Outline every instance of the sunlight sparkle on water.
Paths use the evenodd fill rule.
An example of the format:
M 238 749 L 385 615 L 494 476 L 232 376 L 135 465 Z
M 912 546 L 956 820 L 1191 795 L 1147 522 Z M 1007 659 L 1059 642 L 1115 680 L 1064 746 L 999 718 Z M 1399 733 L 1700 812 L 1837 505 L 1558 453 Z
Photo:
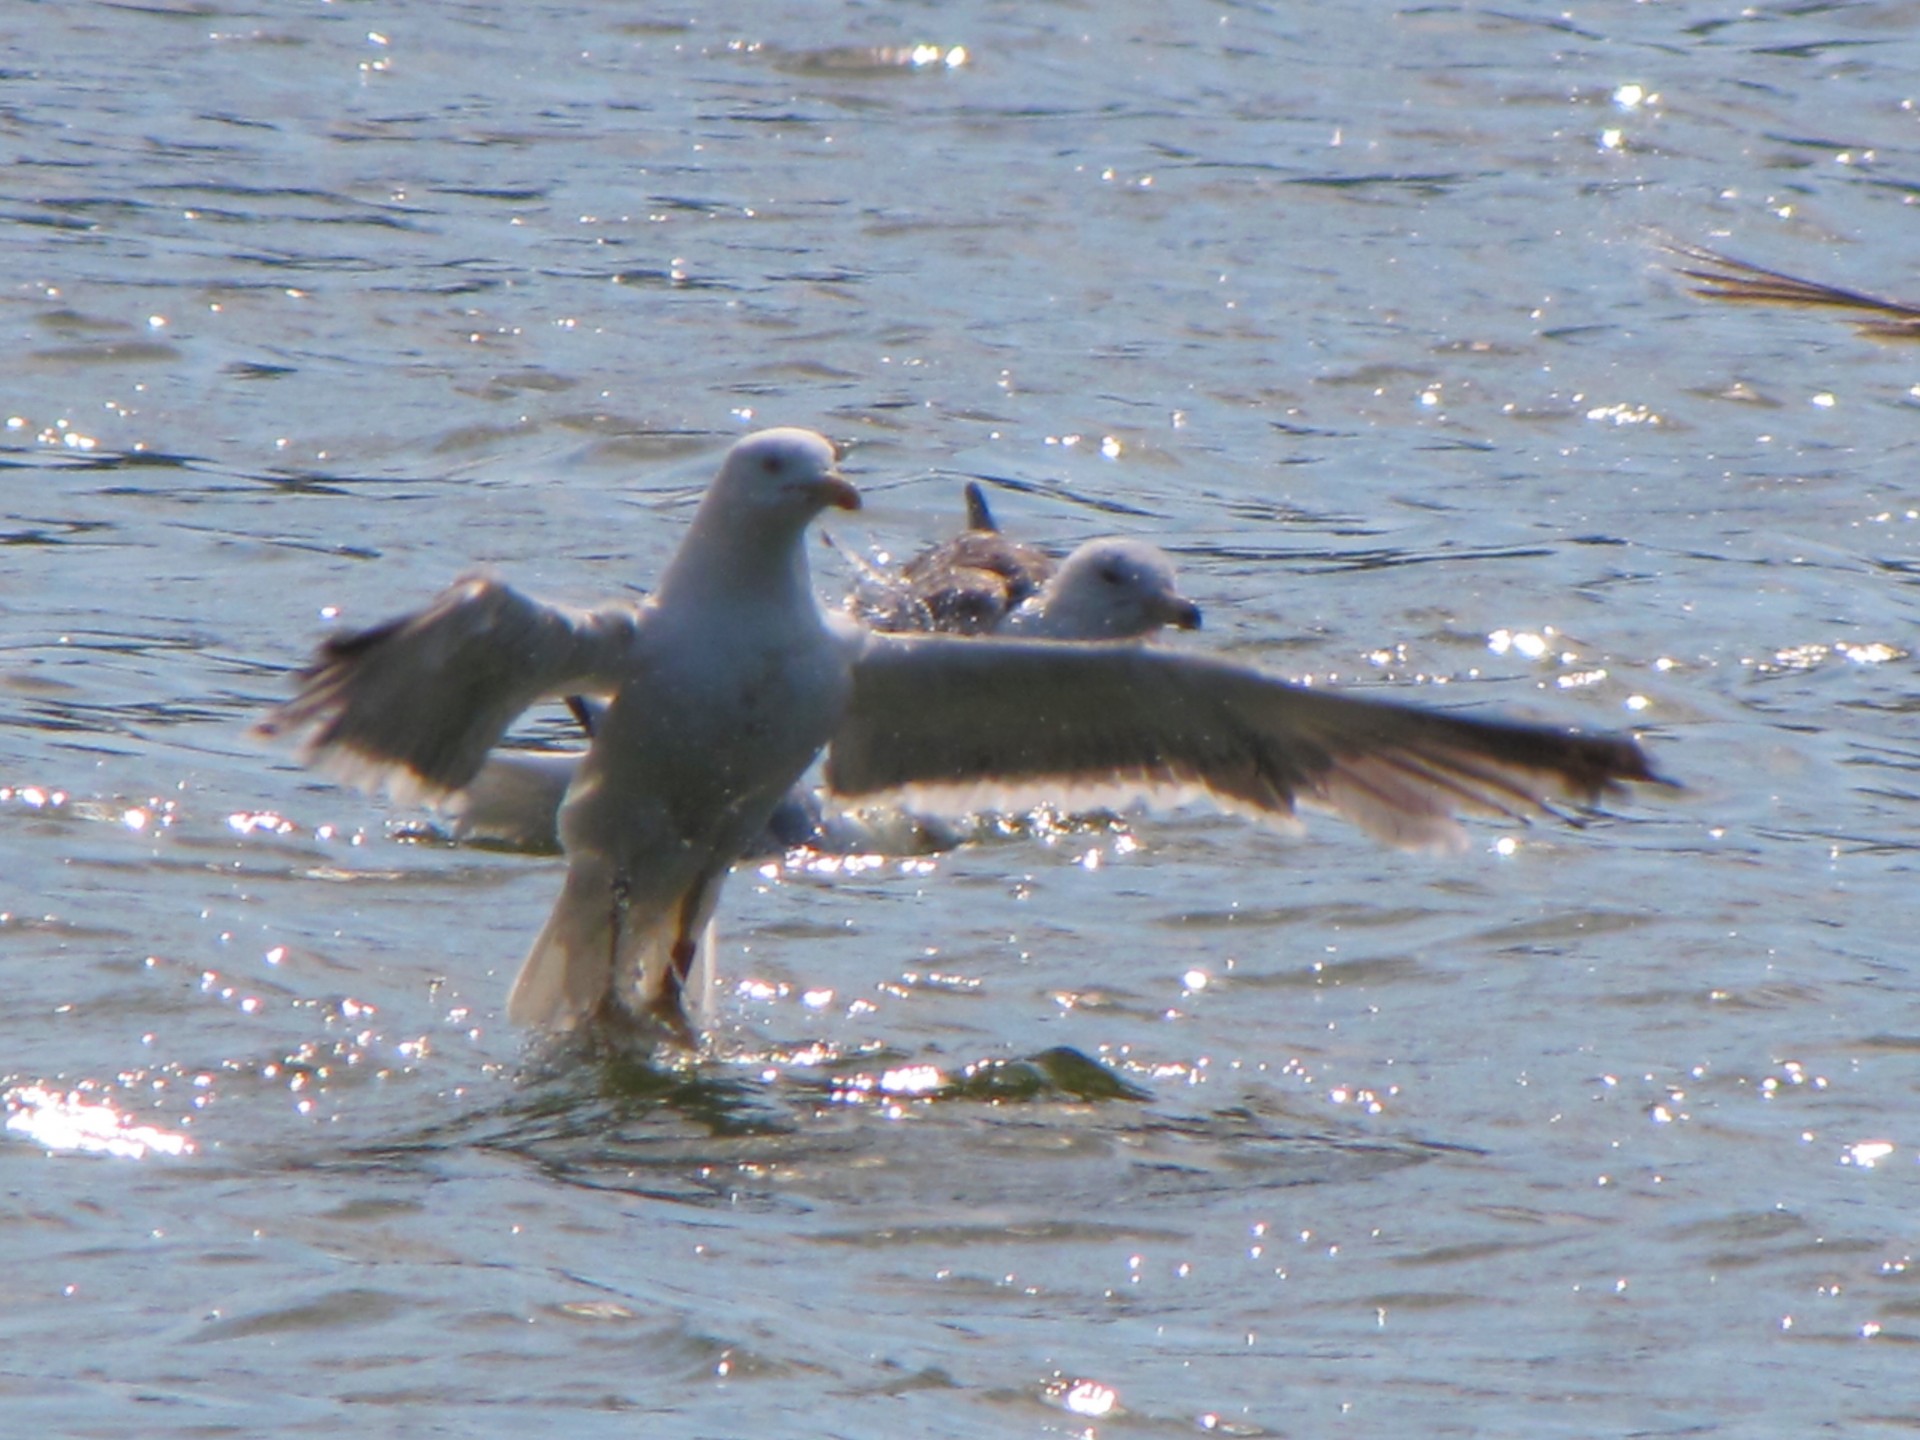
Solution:
M 876 47 L 866 53 L 876 65 L 897 65 L 920 70 L 936 68 L 951 70 L 964 66 L 970 57 L 966 48 L 960 45 L 944 46 L 932 43 L 923 42 L 905 46 L 888 46 Z
M 1328 1090 L 1328 1099 L 1335 1104 L 1353 1104 L 1366 1114 L 1377 1115 L 1383 1113 L 1384 1105 L 1380 1093 L 1368 1088 L 1337 1085 Z M 1399 1086 L 1388 1086 L 1385 1095 L 1390 1098 L 1398 1094 Z
M 0 787 L 0 803 L 17 801 L 33 809 L 63 806 L 68 798 L 66 792 L 33 785 Z
M 1646 405 L 1626 402 L 1617 402 L 1613 404 L 1592 407 L 1586 411 L 1585 418 L 1592 421 L 1608 422 L 1616 426 L 1642 425 L 1657 426 L 1665 423 L 1663 417 Z
M 1843 1155 L 1841 1163 L 1864 1169 L 1871 1169 L 1895 1152 L 1896 1146 L 1890 1142 L 1875 1140 L 1858 1142 L 1848 1147 Z
M 1049 1384 L 1046 1390 L 1070 1413 L 1095 1418 L 1105 1417 L 1114 1413 L 1118 1405 L 1117 1391 L 1111 1386 L 1095 1380 L 1058 1378 Z
M 879 1073 L 865 1072 L 834 1077 L 832 1099 L 841 1104 L 865 1104 L 884 1097 L 899 1097 L 908 1099 L 935 1094 L 947 1086 L 948 1078 L 938 1067 L 925 1063 L 896 1067 Z M 892 1119 L 900 1119 L 908 1112 L 896 1103 L 882 1106 L 880 1113 Z
M 227 820 L 228 827 L 240 835 L 249 835 L 259 832 L 280 835 L 292 834 L 297 828 L 293 822 L 272 811 L 256 812 L 236 812 L 228 815 Z
M 1759 1092 L 1762 1099 L 1773 1099 L 1787 1087 L 1805 1085 L 1817 1090 L 1825 1090 L 1829 1085 L 1826 1077 L 1809 1073 L 1800 1062 L 1788 1060 L 1780 1063 L 1780 1075 L 1767 1075 L 1760 1081 Z
M 5 1128 L 51 1150 L 111 1155 L 122 1158 L 141 1159 L 155 1154 L 175 1156 L 193 1153 L 197 1147 L 188 1137 L 150 1125 L 134 1123 L 105 1101 L 87 1098 L 79 1091 L 60 1092 L 41 1085 L 24 1085 L 8 1090 L 5 1097 L 8 1113 Z
M 1884 642 L 1869 642 L 1859 643 L 1840 641 L 1831 645 L 1815 642 L 1783 647 L 1776 650 L 1770 660 L 1742 660 L 1761 673 L 1811 670 L 1836 655 L 1857 665 L 1877 665 L 1906 658 L 1910 652 Z
M 1543 627 L 1541 632 L 1516 631 L 1503 628 L 1495 630 L 1488 635 L 1488 648 L 1495 654 L 1516 653 L 1528 659 L 1540 659 L 1549 651 L 1554 632 L 1553 627 Z
M 916 1064 L 887 1070 L 880 1075 L 879 1086 L 882 1091 L 891 1094 L 927 1094 L 942 1088 L 947 1082 L 944 1073 L 932 1064 Z
M 1883 642 L 1876 642 L 1855 645 L 1842 642 L 1836 646 L 1837 650 L 1849 660 L 1857 664 L 1868 665 L 1885 663 L 1904 658 L 1907 653 Z

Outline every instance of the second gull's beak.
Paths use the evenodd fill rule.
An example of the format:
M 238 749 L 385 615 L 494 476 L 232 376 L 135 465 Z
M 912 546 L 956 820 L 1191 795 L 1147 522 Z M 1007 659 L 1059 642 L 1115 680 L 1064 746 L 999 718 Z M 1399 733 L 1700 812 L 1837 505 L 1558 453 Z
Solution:
M 1175 595 L 1164 600 L 1159 608 L 1162 622 L 1183 630 L 1194 630 L 1202 628 L 1202 612 L 1197 604 L 1183 596 Z

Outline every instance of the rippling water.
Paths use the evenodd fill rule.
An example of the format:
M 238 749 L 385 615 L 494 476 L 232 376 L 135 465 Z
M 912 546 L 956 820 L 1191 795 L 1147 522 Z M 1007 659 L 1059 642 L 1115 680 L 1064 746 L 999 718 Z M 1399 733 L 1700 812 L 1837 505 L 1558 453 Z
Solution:
M 1908 299 L 1920 151 L 1909 6 L 712 6 L 672 13 L 609 3 L 154 4 L 16 5 L 5 14 L 8 257 L 0 814 L 6 1413 L 34 1432 L 629 1434 L 1760 1434 L 1920 1428 L 1913 1392 L 1920 1004 L 1912 940 L 1920 779 L 1913 658 L 1920 350 L 1862 339 L 1838 315 L 1706 303 L 1668 270 L 1665 239 Z M 507 980 L 557 888 L 558 861 L 448 846 L 406 814 L 317 781 L 243 736 L 323 628 L 406 609 L 474 563 L 561 599 L 645 585 L 730 438 L 767 423 L 813 424 L 848 442 L 870 507 L 835 535 L 863 553 L 904 553 L 953 527 L 963 477 L 987 479 L 1008 528 L 1058 547 L 1119 530 L 1167 545 L 1208 618 L 1193 644 L 1344 684 L 1600 727 L 1636 727 L 1689 793 L 1572 830 L 1483 831 L 1465 858 L 1393 856 L 1329 824 L 1301 843 L 1198 812 L 1010 833 L 938 858 L 778 863 L 736 875 L 725 902 L 720 1053 L 693 1070 L 529 1055 L 500 1015 Z

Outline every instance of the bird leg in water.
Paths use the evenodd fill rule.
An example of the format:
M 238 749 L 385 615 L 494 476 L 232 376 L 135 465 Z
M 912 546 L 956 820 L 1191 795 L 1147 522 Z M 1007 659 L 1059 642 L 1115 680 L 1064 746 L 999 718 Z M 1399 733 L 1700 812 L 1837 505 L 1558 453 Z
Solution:
M 611 1005 L 611 1013 L 618 1013 L 619 1006 L 610 1004 L 617 986 L 620 973 L 621 943 L 631 899 L 631 886 L 625 876 L 616 874 L 611 885 L 608 924 L 608 975 L 616 977 L 615 986 L 608 991 L 608 999 L 602 1005 Z
M 695 933 L 706 907 L 706 899 L 719 871 L 710 871 L 700 876 L 684 893 L 678 906 L 666 972 L 662 977 L 660 994 L 647 1002 L 647 1008 L 656 1020 L 681 1043 L 690 1049 L 698 1049 L 698 1035 L 688 1016 L 684 998 L 686 988 L 699 957 L 700 937 Z

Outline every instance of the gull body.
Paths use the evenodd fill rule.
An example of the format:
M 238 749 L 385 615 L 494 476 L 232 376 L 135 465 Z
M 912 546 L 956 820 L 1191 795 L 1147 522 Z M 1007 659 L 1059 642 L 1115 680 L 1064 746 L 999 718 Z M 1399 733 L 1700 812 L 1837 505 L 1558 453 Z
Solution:
M 272 730 L 319 724 L 309 753 L 360 780 L 386 780 L 397 793 L 431 798 L 458 791 L 511 716 L 535 700 L 578 691 L 605 698 L 592 744 L 567 778 L 557 829 L 569 864 L 562 894 L 524 961 L 508 1001 L 509 1019 L 534 1028 L 565 1031 L 599 1018 L 649 1014 L 683 1026 L 683 995 L 725 874 L 825 743 L 846 702 L 859 631 L 822 611 L 811 593 L 801 536 L 808 522 L 829 504 L 856 509 L 859 495 L 837 472 L 832 446 L 813 432 L 773 429 L 734 446 L 652 596 L 642 605 L 574 614 L 538 604 L 489 579 L 465 581 L 420 617 L 335 641 L 309 676 L 308 689 L 267 723 Z M 463 706 L 417 706 L 439 691 L 461 696 Z
M 1657 778 L 1631 738 L 1583 735 L 1327 693 L 1222 660 L 1134 645 L 877 634 L 821 610 L 810 590 L 802 532 L 822 507 L 859 505 L 822 436 L 777 429 L 746 437 L 731 450 L 650 600 L 580 612 L 538 602 L 488 578 L 463 580 L 421 613 L 325 642 L 299 693 L 261 724 L 266 734 L 304 734 L 306 759 L 406 798 L 443 798 L 468 786 L 513 716 L 540 699 L 585 694 L 608 702 L 559 815 L 568 869 L 561 897 L 522 966 L 507 1005 L 512 1021 L 548 1032 L 651 1018 L 689 1039 L 688 986 L 725 877 L 811 761 L 825 749 L 827 787 L 844 797 L 891 796 L 933 813 L 1202 795 L 1273 824 L 1292 826 L 1297 805 L 1334 811 L 1394 846 L 1445 850 L 1465 843 L 1456 810 L 1521 819 Z
M 812 594 L 799 535 L 823 504 L 859 502 L 833 469 L 833 452 L 808 438 L 775 432 L 732 456 L 664 576 L 632 648 L 632 675 L 616 690 L 559 813 L 559 836 L 570 863 L 563 893 L 520 973 L 509 1002 L 509 1019 L 537 1027 L 570 1026 L 604 1006 L 608 966 L 632 990 L 625 1003 L 673 1018 L 727 872 L 824 745 L 846 703 L 858 633 L 823 614 Z M 768 486 L 768 466 L 789 477 Z

